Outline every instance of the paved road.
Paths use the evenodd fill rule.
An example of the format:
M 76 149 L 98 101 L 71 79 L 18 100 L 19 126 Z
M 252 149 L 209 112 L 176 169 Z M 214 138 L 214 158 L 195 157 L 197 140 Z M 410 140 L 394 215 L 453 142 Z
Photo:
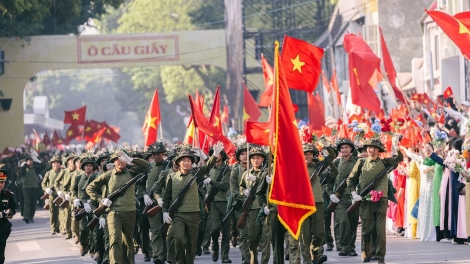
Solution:
M 6 253 L 6 263 L 11 264 L 44 263 L 92 264 L 97 263 L 88 256 L 82 257 L 79 254 L 79 247 L 73 243 L 73 240 L 65 240 L 65 236 L 61 235 L 50 235 L 48 212 L 42 209 L 36 213 L 35 223 L 25 224 L 19 215 L 12 220 L 13 226 L 13 231 L 7 242 Z M 397 263 L 470 263 L 470 246 L 464 245 L 456 245 L 433 242 L 421 242 L 414 240 L 397 237 L 392 234 L 387 234 L 387 248 L 386 263 L 390 264 Z M 338 257 L 336 250 L 331 252 L 326 252 L 328 259 L 327 263 L 362 263 L 360 257 Z M 230 259 L 235 263 L 241 263 L 241 258 L 237 248 L 231 248 L 230 255 Z M 213 263 L 209 254 L 196 258 L 196 263 Z M 138 253 L 135 259 L 138 264 L 144 263 L 142 254 Z M 356 243 L 357 248 L 360 248 L 359 243 Z

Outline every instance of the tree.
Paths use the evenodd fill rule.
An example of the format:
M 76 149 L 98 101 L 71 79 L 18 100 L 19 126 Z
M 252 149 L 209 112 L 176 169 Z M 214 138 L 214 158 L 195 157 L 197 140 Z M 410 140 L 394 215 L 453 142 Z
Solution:
M 0 0 L 0 37 L 14 37 L 18 36 L 22 37 L 32 35 L 68 34 L 70 33 L 79 34 L 80 30 L 79 26 L 88 23 L 89 19 L 98 18 L 106 12 L 106 6 L 117 8 L 125 1 L 123 0 L 43 0 Z

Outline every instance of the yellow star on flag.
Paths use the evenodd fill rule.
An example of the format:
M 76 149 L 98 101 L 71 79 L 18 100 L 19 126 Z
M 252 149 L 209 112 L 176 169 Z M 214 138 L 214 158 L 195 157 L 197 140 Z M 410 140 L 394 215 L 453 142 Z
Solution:
M 91 131 L 91 127 L 86 127 L 85 130 L 86 132 Z
M 78 120 L 80 115 L 78 113 L 74 112 L 72 115 L 73 120 Z
M 302 72 L 302 71 L 301 67 L 305 65 L 305 63 L 301 61 L 300 62 L 300 57 L 298 54 L 295 59 L 291 59 L 292 64 L 293 62 L 293 67 L 292 71 L 298 70 L 301 74 Z
M 157 120 L 157 117 L 152 117 L 149 115 L 147 115 L 146 122 L 147 129 L 153 128 L 156 129 L 155 121 Z
M 294 119 L 292 122 L 295 126 L 297 129 L 298 125 L 297 120 Z
M 458 20 L 457 21 L 459 24 L 459 34 L 466 34 L 470 35 L 470 30 Z
M 73 135 L 73 131 L 71 130 L 70 129 L 67 133 L 69 137 Z
M 106 132 L 107 134 L 111 134 L 111 132 L 109 128 L 107 128 Z
M 215 118 L 214 127 L 219 127 L 220 123 L 220 121 L 218 117 L 216 115 Z
M 243 121 L 245 121 L 251 117 L 247 114 L 247 113 L 245 108 L 243 108 Z
M 62 143 L 62 140 L 60 139 L 59 138 L 58 143 Z
M 273 83 L 273 78 L 269 78 L 268 81 L 268 82 L 269 85 L 273 85 L 274 81 Z

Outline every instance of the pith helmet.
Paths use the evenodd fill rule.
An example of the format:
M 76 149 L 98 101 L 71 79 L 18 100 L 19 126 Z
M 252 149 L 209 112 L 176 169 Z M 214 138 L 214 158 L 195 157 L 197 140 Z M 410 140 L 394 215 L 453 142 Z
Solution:
M 149 146 L 147 151 L 151 153 L 164 153 L 168 151 L 163 143 L 164 142 L 156 142 Z
M 382 143 L 379 138 L 370 138 L 372 139 L 368 139 L 364 142 L 363 147 L 366 148 L 369 146 L 375 147 L 379 149 L 379 152 L 385 152 L 385 149 Z
M 314 156 L 318 155 L 319 152 L 315 145 L 310 143 L 304 143 L 302 146 L 304 154 L 306 152 L 311 152 Z
M 265 158 L 266 160 L 266 154 L 262 147 L 257 145 L 252 145 L 251 147 L 250 145 L 249 152 L 249 157 L 256 155 L 259 155 Z
M 186 157 L 190 158 L 193 164 L 194 162 L 195 164 L 196 158 L 193 152 L 187 149 L 184 149 L 179 152 L 178 153 L 175 159 L 175 163 L 178 164 L 180 160 Z
M 341 138 L 337 144 L 337 145 L 336 149 L 337 147 L 338 153 L 340 150 L 342 145 L 348 145 L 351 147 L 351 151 L 352 153 L 355 149 L 354 141 L 353 143 L 350 139 L 345 138 Z
M 235 156 L 237 161 L 240 161 L 240 156 L 243 151 L 247 151 L 247 144 L 248 143 L 244 142 L 242 143 L 237 146 L 237 150 Z

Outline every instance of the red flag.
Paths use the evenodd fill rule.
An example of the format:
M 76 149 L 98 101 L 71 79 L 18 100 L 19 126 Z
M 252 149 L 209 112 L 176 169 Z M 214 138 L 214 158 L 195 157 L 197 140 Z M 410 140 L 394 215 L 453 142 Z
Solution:
M 263 54 L 261 54 L 261 63 L 263 71 L 263 75 L 265 87 L 265 91 L 261 94 L 260 103 L 257 105 L 260 107 L 267 107 L 271 105 L 272 99 L 273 88 L 274 80 L 274 75 L 272 67 L 269 64 L 266 60 Z
M 380 113 L 380 101 L 374 91 L 374 87 L 372 85 L 371 80 L 374 80 L 376 75 L 380 73 L 380 60 L 362 38 L 353 34 L 346 34 L 343 43 L 345 50 L 348 54 L 349 62 L 349 69 L 352 103 L 361 107 L 369 109 L 377 113 Z
M 308 113 L 309 123 L 312 130 L 320 130 L 323 125 L 324 127 L 325 121 L 325 115 L 323 103 L 320 96 L 319 95 L 315 96 L 311 93 L 307 93 L 308 109 Z
M 348 131 L 347 124 L 341 124 L 339 127 L 338 138 L 349 138 L 350 136 Z
M 247 121 L 246 123 L 245 130 L 246 140 L 248 143 L 261 145 L 266 146 L 270 146 L 269 138 L 271 123 L 269 122 L 257 122 Z
M 226 105 L 224 105 L 223 111 L 221 117 L 221 122 L 224 124 L 228 124 L 229 115 L 228 106 Z
M 300 228 L 304 220 L 316 211 L 314 199 L 307 168 L 304 159 L 303 152 L 294 114 L 291 105 L 291 100 L 286 79 L 285 79 L 283 66 L 280 62 L 279 51 L 278 52 L 279 44 L 276 40 L 275 47 L 275 78 L 274 99 L 272 116 L 273 124 L 273 136 L 272 144 L 274 148 L 273 155 L 274 153 L 273 175 L 272 184 L 269 195 L 269 201 L 278 205 L 278 217 L 280 221 L 289 232 L 296 240 L 299 238 Z M 296 175 L 295 181 L 292 180 L 292 175 Z
M 445 99 L 452 97 L 453 97 L 453 92 L 451 87 L 447 87 L 443 93 L 444 100 Z
M 51 141 L 48 135 L 47 131 L 45 131 L 44 134 L 42 142 L 43 143 L 47 146 L 51 144 Z
M 159 90 L 155 89 L 154 94 L 147 113 L 142 130 L 144 137 L 144 146 L 148 146 L 154 143 L 157 139 L 158 130 L 158 126 L 161 120 L 159 104 L 158 91 Z
M 330 93 L 330 89 L 331 89 L 328 79 L 327 79 L 325 74 L 322 70 L 322 79 L 323 85 L 327 91 L 329 93 Z
M 260 116 L 261 116 L 261 112 L 256 103 L 256 102 L 249 91 L 245 84 L 243 84 L 244 88 L 244 101 L 243 116 L 243 120 L 246 121 L 246 120 L 253 121 L 257 121 Z
M 196 105 L 190 94 L 188 95 L 190 103 L 193 118 L 194 126 L 212 138 L 223 143 L 225 152 L 230 155 L 235 149 L 232 143 L 220 132 L 210 123 L 201 111 Z
M 83 137 L 84 135 L 85 140 L 92 141 L 87 139 L 89 138 L 93 138 L 95 131 L 90 121 L 86 120 L 84 126 Z
M 220 86 L 218 86 L 215 93 L 214 100 L 209 119 L 209 121 L 219 133 L 223 133 L 220 111 Z M 203 143 L 204 145 L 205 143 L 203 151 L 207 154 L 209 152 L 209 148 L 217 142 L 212 138 L 211 138 L 206 135 L 206 138 Z
M 382 54 L 384 67 L 389 81 L 391 85 L 394 92 L 396 99 L 404 103 L 406 103 L 405 98 L 402 92 L 398 87 L 396 83 L 397 76 L 396 71 L 393 64 L 388 48 L 384 39 L 381 27 L 379 27 L 381 42 Z
M 73 139 L 77 137 L 78 136 L 80 131 L 77 124 L 73 124 L 67 129 L 66 134 L 66 141 L 69 142 Z
M 443 98 L 440 96 L 438 96 L 437 99 L 439 105 L 444 106 Z
M 334 68 L 331 81 L 332 87 L 336 95 L 337 100 L 337 104 L 340 105 L 341 105 L 341 94 L 340 94 L 337 82 L 336 74 L 336 70 Z
M 64 143 L 60 135 L 57 130 L 54 130 L 52 140 L 52 144 L 56 146 L 60 145 Z
M 427 131 L 425 131 L 425 134 L 424 143 L 428 143 L 432 141 L 432 139 Z
M 284 38 L 282 53 L 282 62 L 288 86 L 293 89 L 302 90 L 310 93 L 314 91 L 318 83 L 321 70 L 321 62 L 324 52 L 324 50 L 302 40 L 293 38 L 286 35 Z
M 86 107 L 87 106 L 84 106 L 77 109 L 69 111 L 63 111 L 65 112 L 64 121 L 65 124 L 69 124 L 82 125 L 85 123 Z
M 442 113 L 441 114 L 439 117 L 438 123 L 443 124 L 445 124 L 445 115 L 446 114 Z
M 454 16 L 448 14 L 440 11 L 426 11 L 428 14 L 438 25 L 446 34 L 459 48 L 462 54 L 468 59 L 470 58 L 470 33 L 468 19 L 470 16 L 470 12 L 465 12 L 459 13 Z M 464 20 L 465 24 L 461 22 Z
M 432 101 L 426 93 L 423 93 L 422 96 L 422 103 L 426 105 L 430 104 Z
M 107 124 L 104 127 L 102 137 L 110 140 L 116 143 L 117 143 L 120 137 L 120 136 L 116 130 L 119 128 L 114 128 L 110 126 L 105 122 L 103 123 Z

